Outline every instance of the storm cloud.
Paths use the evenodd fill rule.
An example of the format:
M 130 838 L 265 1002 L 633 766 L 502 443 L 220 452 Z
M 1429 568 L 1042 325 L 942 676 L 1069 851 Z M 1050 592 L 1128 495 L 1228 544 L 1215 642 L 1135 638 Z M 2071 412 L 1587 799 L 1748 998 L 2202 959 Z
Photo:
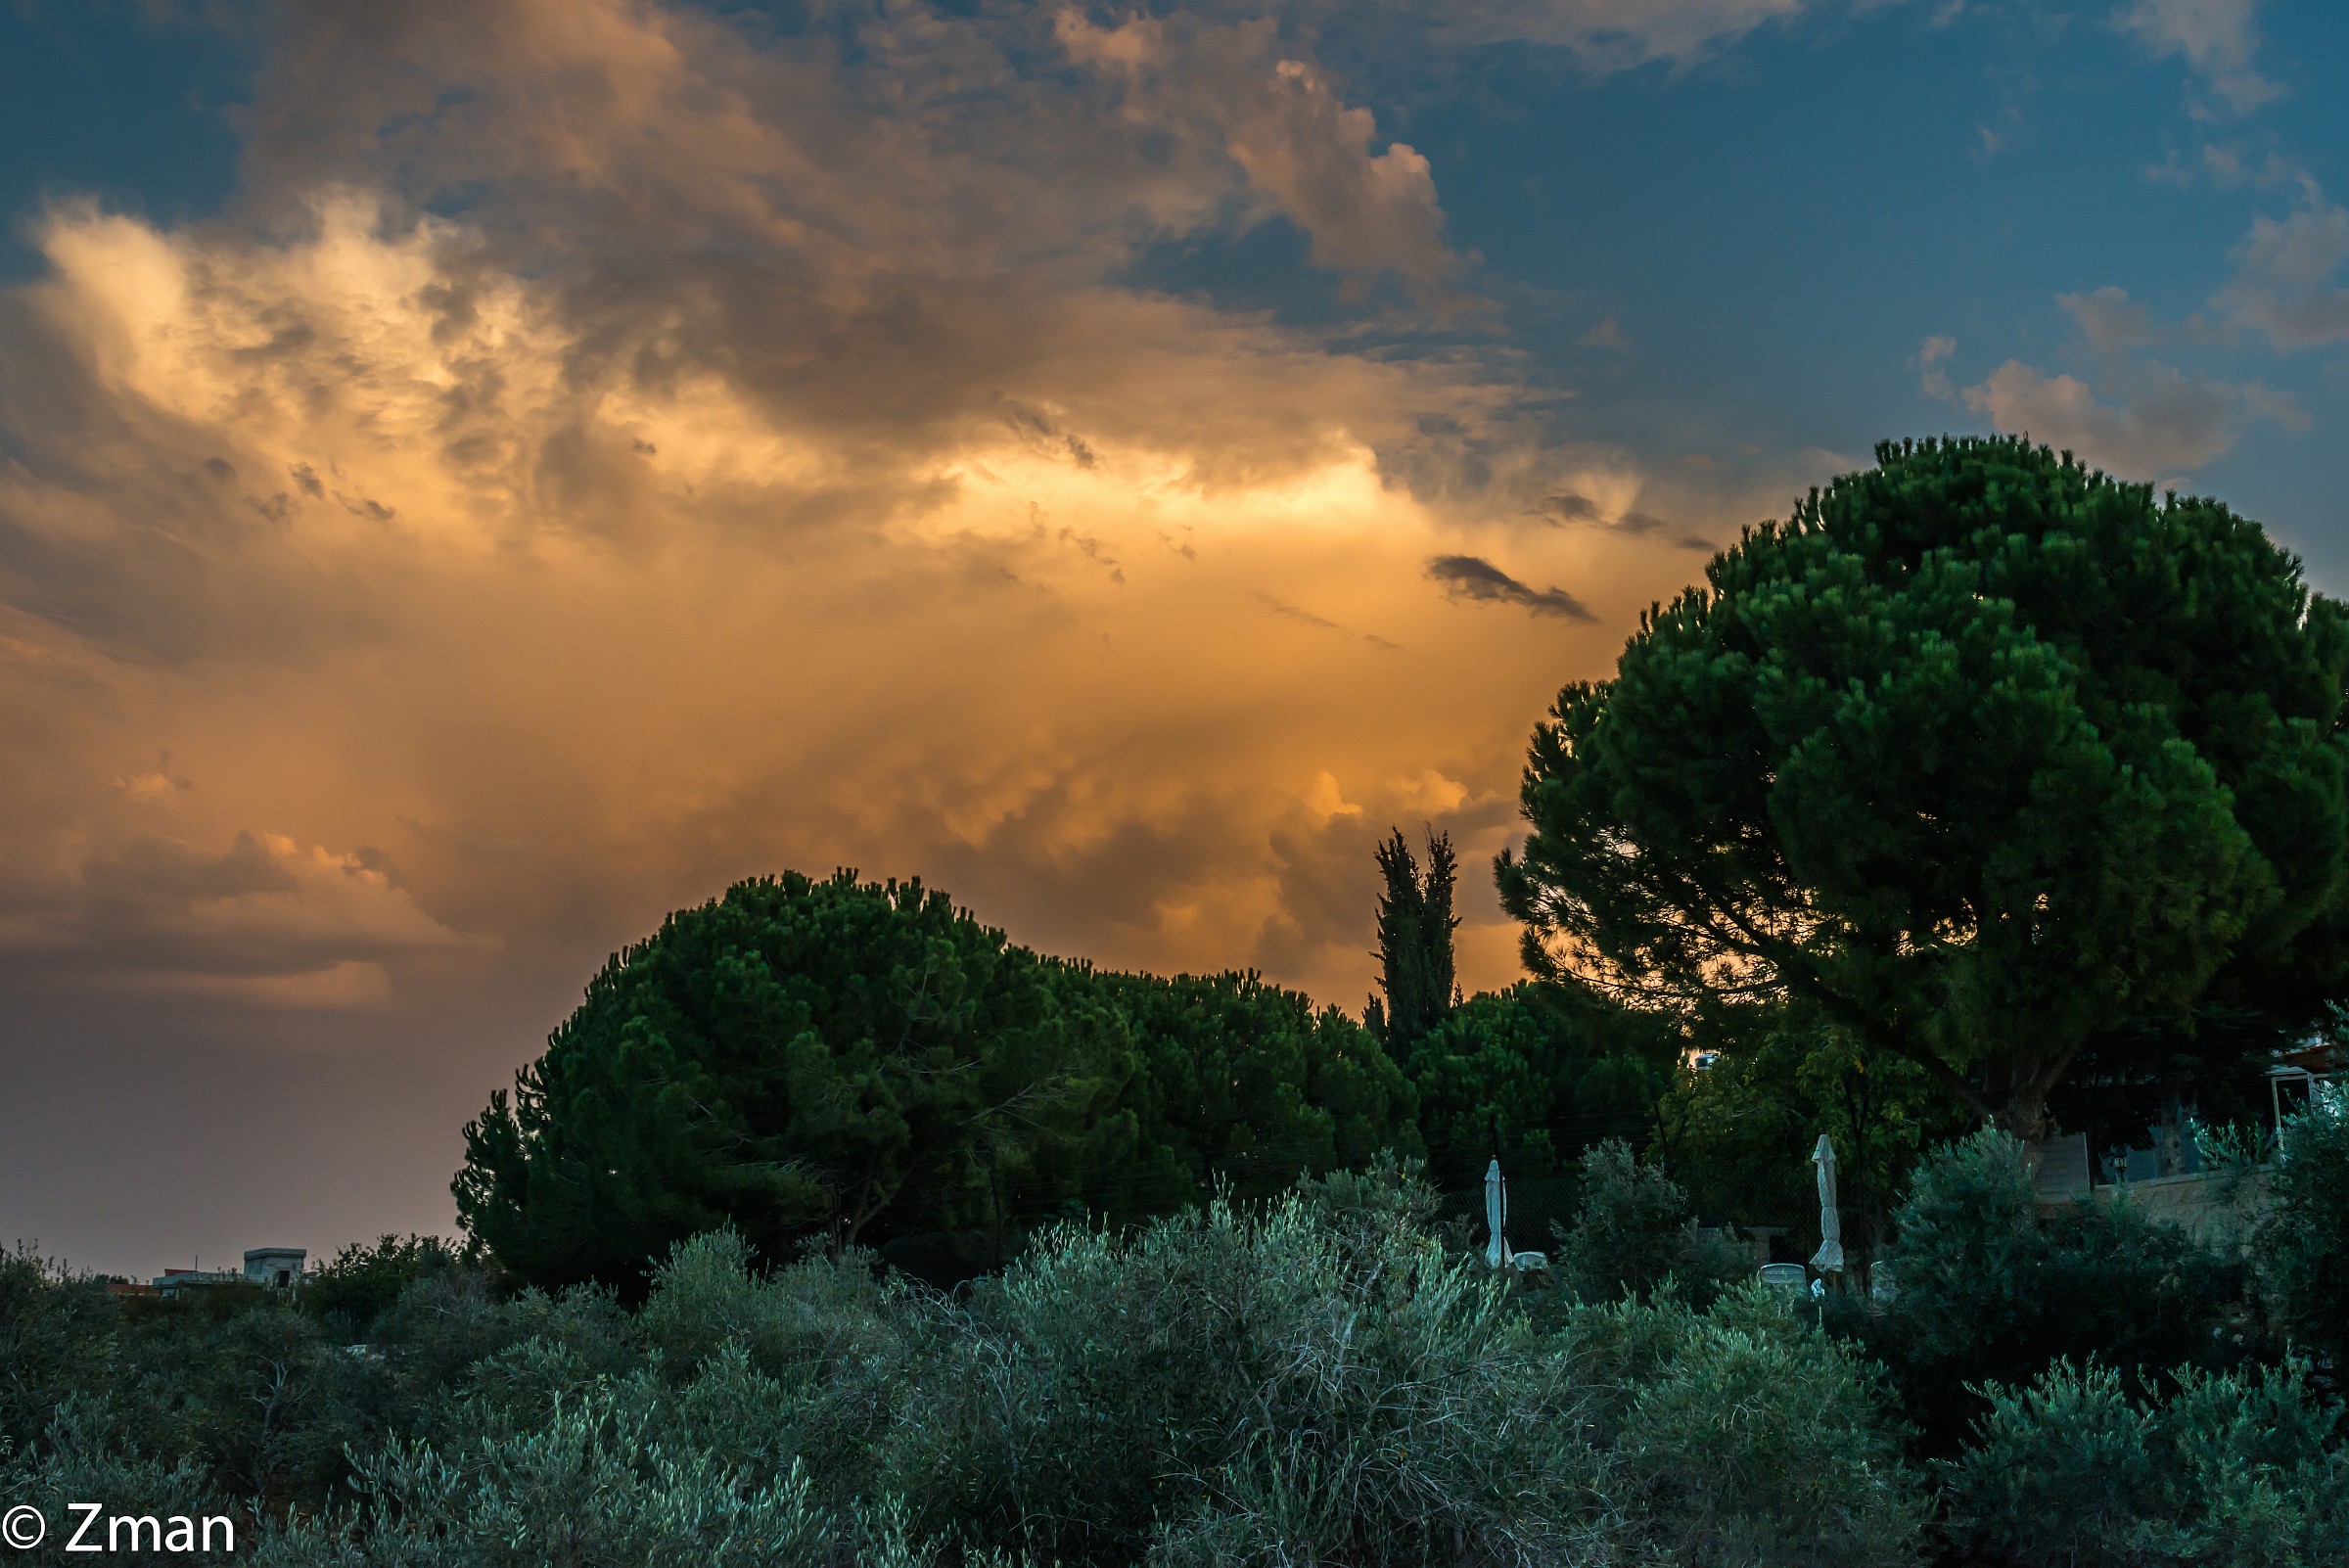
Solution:
M 1688 580 L 1689 551 L 1851 462 L 1785 445 L 1707 466 L 1590 435 L 1582 389 L 1536 365 L 1447 192 L 1447 134 L 1386 82 L 1432 60 L 1538 53 L 1555 78 L 1697 62 L 1804 9 L 1793 0 L 1184 8 L 1133 14 L 1024 5 L 809 7 L 788 19 L 656 0 L 356 0 L 254 10 L 234 189 L 193 209 L 60 194 L 20 214 L 29 264 L 0 297 L 0 962 L 12 1018 L 0 1184 L 29 1216 L 108 1204 L 108 1237 L 161 1246 L 221 1208 L 335 1217 L 342 1233 L 443 1224 L 461 1123 L 531 1054 L 609 953 L 737 879 L 790 867 L 924 877 L 1022 942 L 1118 966 L 1264 972 L 1352 1008 L 1370 985 L 1375 842 L 1392 825 L 1449 831 L 1463 856 L 1460 981 L 1472 990 L 1517 977 L 1516 939 L 1482 869 L 1515 835 L 1514 787 L 1530 729 L 1566 680 L 1603 676 L 1638 609 Z M 159 1195 L 141 1151 L 203 1144 L 210 1176 Z M 97 1084 L 135 1084 L 99 1125 L 60 1117 Z M 1627 310 L 1607 375 L 1656 341 Z
M 1555 586 L 1538 590 L 1479 556 L 1451 554 L 1433 557 L 1426 565 L 1427 576 L 1443 585 L 1448 596 L 1471 601 L 1509 604 L 1523 608 L 1535 615 L 1583 622 L 1593 619 L 1592 612 L 1574 596 Z

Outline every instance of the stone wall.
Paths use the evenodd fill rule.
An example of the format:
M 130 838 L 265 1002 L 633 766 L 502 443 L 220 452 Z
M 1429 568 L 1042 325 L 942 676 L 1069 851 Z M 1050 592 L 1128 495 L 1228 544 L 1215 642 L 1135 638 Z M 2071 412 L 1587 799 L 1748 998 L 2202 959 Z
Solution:
M 2152 1178 L 2095 1187 L 2092 1201 L 2134 1204 L 2150 1218 L 2175 1223 L 2205 1242 L 2231 1247 L 2245 1247 L 2268 1202 L 2268 1172 L 2261 1168 L 2247 1173 L 2203 1173 Z M 2078 1201 L 2058 1198 L 2042 1201 Z

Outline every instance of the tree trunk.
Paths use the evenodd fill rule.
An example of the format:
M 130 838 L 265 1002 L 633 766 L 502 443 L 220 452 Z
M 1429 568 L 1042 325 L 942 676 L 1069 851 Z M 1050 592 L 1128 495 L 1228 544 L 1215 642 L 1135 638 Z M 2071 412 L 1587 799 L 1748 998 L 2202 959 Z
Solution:
M 2173 1090 L 2165 1095 L 2156 1136 L 2157 1175 L 2166 1176 L 2185 1175 L 2184 1138 L 2184 1112 L 2181 1096 Z
M 2043 1094 L 2023 1088 L 2011 1094 L 1992 1118 L 1991 1125 L 2010 1134 L 2029 1147 L 2045 1140 L 2050 1130 Z

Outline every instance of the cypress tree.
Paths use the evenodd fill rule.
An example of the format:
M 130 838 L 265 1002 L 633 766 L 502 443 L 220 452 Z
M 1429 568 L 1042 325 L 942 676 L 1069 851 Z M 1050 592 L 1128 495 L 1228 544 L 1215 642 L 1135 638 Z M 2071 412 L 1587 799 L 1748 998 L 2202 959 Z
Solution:
M 1386 886 L 1378 903 L 1376 927 L 1380 964 L 1380 994 L 1371 997 L 1364 1016 L 1369 1027 L 1392 1049 L 1405 1048 L 1445 1020 L 1457 1000 L 1452 937 L 1458 923 L 1452 912 L 1456 861 L 1447 835 L 1429 833 L 1427 865 L 1424 874 L 1399 828 L 1374 852 Z

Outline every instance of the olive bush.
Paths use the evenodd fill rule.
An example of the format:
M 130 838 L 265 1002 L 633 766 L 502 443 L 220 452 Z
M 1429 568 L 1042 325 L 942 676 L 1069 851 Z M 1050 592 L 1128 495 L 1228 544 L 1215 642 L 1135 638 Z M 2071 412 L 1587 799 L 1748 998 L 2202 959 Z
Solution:
M 1748 1270 L 1723 1240 L 1697 1227 L 1686 1194 L 1663 1170 L 1637 1161 L 1627 1141 L 1611 1138 L 1591 1147 L 1581 1158 L 1582 1201 L 1573 1224 L 1558 1231 L 1559 1261 L 1568 1287 L 1586 1300 L 1605 1302 L 1627 1293 L 1648 1300 L 1668 1278 L 1699 1302 L 1710 1300 Z
M 2176 1368 L 2232 1366 L 2261 1348 L 2258 1316 L 2243 1265 L 2124 1201 L 2041 1205 L 2024 1146 L 2006 1134 L 1986 1130 L 1930 1157 L 1915 1174 L 1885 1259 L 1899 1287 L 1888 1314 L 1872 1318 L 1847 1311 L 1840 1322 L 1891 1366 L 1909 1411 L 1934 1453 L 1953 1453 L 1983 1407 L 1978 1383 L 2026 1384 L 2062 1357 L 2081 1363 L 2091 1357 L 2133 1374 L 2163 1375 Z
M 2268 1204 L 2254 1250 L 2263 1285 L 2287 1335 L 2311 1352 L 2330 1359 L 2337 1368 L 2349 1356 L 2349 1112 L 2334 1095 L 2324 1095 L 2305 1114 L 2286 1119 L 2279 1132 Z
M 918 1414 L 891 1432 L 891 1483 L 942 1527 L 951 1519 L 983 1544 L 1075 1562 L 1563 1562 L 1596 1559 L 1607 1511 L 1608 1458 L 1584 1439 L 1570 1359 L 1526 1326 L 1494 1277 L 1413 1230 L 1365 1228 L 1354 1243 L 1293 1196 L 1258 1211 L 1221 1203 L 1155 1223 L 1130 1241 L 1076 1227 L 1048 1233 L 1029 1257 L 947 1310 Z
M 813 1503 L 806 1476 L 796 1467 L 772 1478 L 714 1445 L 675 1440 L 662 1430 L 670 1413 L 648 1407 L 640 1389 L 595 1385 L 559 1405 L 543 1425 L 496 1433 L 445 1449 L 400 1439 L 359 1467 L 360 1507 L 329 1521 L 299 1524 L 271 1541 L 259 1559 L 273 1568 L 542 1568 L 548 1564 L 673 1565 L 677 1568 L 914 1568 L 936 1555 L 908 1542 L 897 1515 L 887 1510 L 838 1514 Z
M 0 1499 L 7 1506 L 29 1505 L 39 1510 L 47 1525 L 45 1537 L 33 1549 L 9 1554 L 14 1561 L 28 1565 L 69 1565 L 82 1558 L 66 1550 L 82 1519 L 68 1505 L 98 1500 L 110 1517 L 154 1518 L 166 1528 L 169 1521 L 228 1517 L 242 1536 L 214 1538 L 249 1546 L 253 1542 L 251 1520 L 211 1488 L 203 1463 L 187 1453 L 167 1457 L 151 1451 L 103 1399 L 77 1392 L 64 1398 L 37 1444 L 12 1453 L 10 1440 L 0 1439 Z M 185 1553 L 182 1561 L 229 1562 L 231 1551 Z M 82 1549 L 107 1539 L 104 1527 L 83 1540 Z
M 240 1559 L 344 1568 L 813 1564 L 820 1568 L 1044 1564 L 1236 1568 L 1241 1565 L 1838 1568 L 1915 1561 L 1925 1513 L 1920 1478 L 1903 1465 L 1879 1379 L 1853 1352 L 1750 1289 L 1699 1308 L 1684 1296 L 1535 1299 L 1440 1239 L 1433 1193 L 1394 1163 L 1311 1182 L 1271 1202 L 1217 1202 L 1121 1233 L 1072 1223 L 1043 1231 L 1011 1266 L 951 1295 L 887 1274 L 854 1250 L 769 1264 L 728 1229 L 675 1245 L 635 1309 L 593 1285 L 506 1296 L 465 1267 L 421 1270 L 371 1315 L 366 1342 L 337 1345 L 320 1336 L 358 1313 L 306 1316 L 272 1303 L 153 1304 L 153 1322 L 125 1320 L 123 1366 L 148 1367 L 164 1347 L 194 1358 L 171 1378 L 138 1377 L 69 1407 L 1 1461 L 26 1497 L 101 1496 L 146 1511 L 237 1513 Z M 285 1422 L 262 1419 L 260 1369 L 285 1365 Z M 240 1391 L 259 1414 L 216 1430 Z M 329 1476 L 313 1459 L 337 1435 L 340 1466 Z
M 2168 1399 L 2133 1396 L 2117 1369 L 2065 1360 L 2023 1389 L 1992 1384 L 1977 1443 L 1956 1460 L 1942 1461 L 1950 1541 L 1966 1562 L 2028 1568 L 2130 1568 L 2189 1564 L 2201 1568 L 2313 1568 L 2349 1559 L 2349 1458 L 2339 1440 L 2340 1408 L 2311 1393 L 2301 1364 L 2211 1373 L 2188 1369 Z

